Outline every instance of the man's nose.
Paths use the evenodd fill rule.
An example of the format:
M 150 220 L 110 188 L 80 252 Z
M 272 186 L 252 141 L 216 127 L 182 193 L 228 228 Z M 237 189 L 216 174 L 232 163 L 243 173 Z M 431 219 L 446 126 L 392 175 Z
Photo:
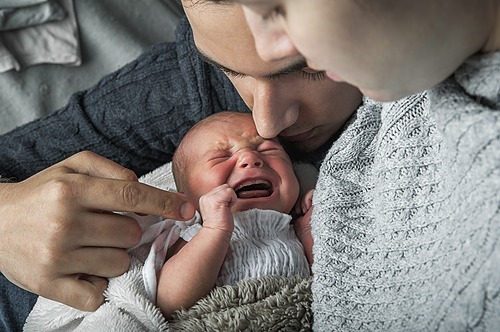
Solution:
M 262 159 L 260 158 L 256 152 L 252 151 L 241 151 L 239 154 L 238 164 L 239 168 L 259 168 L 263 167 L 264 163 Z
M 300 107 L 294 96 L 286 87 L 281 85 L 278 81 L 269 80 L 264 80 L 257 83 L 254 95 L 254 101 L 252 111 L 252 115 L 259 135 L 266 139 L 270 139 L 279 135 L 282 131 L 291 126 L 297 121 Z

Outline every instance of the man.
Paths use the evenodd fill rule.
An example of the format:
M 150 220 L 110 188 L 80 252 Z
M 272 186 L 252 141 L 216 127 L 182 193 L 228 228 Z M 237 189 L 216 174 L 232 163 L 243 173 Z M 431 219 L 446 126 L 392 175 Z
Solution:
M 22 288 L 83 310 L 95 310 L 102 302 L 107 277 L 119 275 L 127 269 L 129 260 L 125 250 L 139 241 L 140 229 L 133 220 L 108 212 L 120 210 L 188 218 L 194 213 L 191 206 L 180 207 L 183 202 L 178 197 L 135 183 L 136 175 L 141 175 L 169 161 L 182 136 L 193 124 L 214 112 L 229 109 L 246 111 L 245 105 L 251 109 L 260 134 L 266 137 L 279 136 L 297 155 L 320 162 L 322 147 L 328 146 L 361 102 L 360 92 L 347 84 L 331 82 L 322 73 L 309 69 L 300 56 L 270 64 L 260 60 L 239 6 L 218 6 L 214 8 L 194 5 L 187 0 L 184 4 L 192 28 L 183 20 L 178 27 L 176 43 L 158 45 L 131 64 L 104 79 L 92 89 L 74 95 L 64 109 L 50 117 L 27 125 L 1 137 L 0 170 L 3 177 L 16 179 L 22 182 L 0 184 L 0 209 L 3 217 L 0 223 L 0 267 L 3 275 Z M 3 279 L 2 314 L 8 328 L 20 327 L 31 307 L 27 302 L 17 303 L 15 309 L 7 300 L 25 292 L 15 288 Z M 83 150 L 94 151 L 75 154 Z M 34 296 L 28 296 L 32 304 Z

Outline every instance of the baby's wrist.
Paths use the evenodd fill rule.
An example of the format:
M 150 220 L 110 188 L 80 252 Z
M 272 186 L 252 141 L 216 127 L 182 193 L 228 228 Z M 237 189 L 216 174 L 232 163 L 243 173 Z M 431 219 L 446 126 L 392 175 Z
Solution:
M 211 230 L 209 231 L 219 232 L 222 234 L 223 234 L 229 238 L 231 238 L 233 231 L 234 227 L 233 225 L 229 226 L 221 226 L 209 225 L 203 224 L 202 227 L 202 229 Z

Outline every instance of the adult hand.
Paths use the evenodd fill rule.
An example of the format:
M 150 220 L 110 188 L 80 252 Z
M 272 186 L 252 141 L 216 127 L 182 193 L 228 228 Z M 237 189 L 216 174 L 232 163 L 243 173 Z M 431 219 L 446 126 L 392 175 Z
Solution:
M 130 259 L 126 250 L 139 242 L 142 230 L 134 219 L 108 211 L 123 211 L 158 215 L 175 219 L 190 219 L 194 214 L 194 207 L 177 194 L 163 191 L 137 182 L 137 177 L 133 172 L 111 161 L 90 152 L 81 152 L 19 183 L 0 183 L 0 270 L 9 280 L 21 287 L 44 297 L 87 311 L 96 310 L 104 301 L 103 292 L 107 286 L 107 278 L 120 275 L 128 269 Z

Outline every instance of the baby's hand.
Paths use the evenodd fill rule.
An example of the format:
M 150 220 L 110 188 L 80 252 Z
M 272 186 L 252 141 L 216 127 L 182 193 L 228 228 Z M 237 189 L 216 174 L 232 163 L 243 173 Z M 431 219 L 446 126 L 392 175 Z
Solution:
M 311 225 L 310 225 L 312 210 L 312 199 L 314 190 L 310 190 L 296 204 L 295 211 L 299 217 L 295 218 L 293 226 L 296 234 L 303 246 L 307 258 L 310 265 L 312 265 L 313 261 L 313 256 L 312 252 L 313 240 L 311 233 Z
M 303 197 L 297 201 L 296 205 L 295 206 L 295 213 L 298 215 L 303 215 L 307 213 L 312 206 L 312 201 L 314 190 L 315 189 L 310 189 L 312 190 L 307 191 Z
M 233 216 L 231 208 L 236 202 L 237 198 L 236 194 L 232 188 L 228 184 L 223 184 L 213 189 L 206 194 L 200 197 L 200 211 L 203 222 L 203 226 L 205 227 L 222 230 L 226 232 L 232 233 L 234 226 Z

